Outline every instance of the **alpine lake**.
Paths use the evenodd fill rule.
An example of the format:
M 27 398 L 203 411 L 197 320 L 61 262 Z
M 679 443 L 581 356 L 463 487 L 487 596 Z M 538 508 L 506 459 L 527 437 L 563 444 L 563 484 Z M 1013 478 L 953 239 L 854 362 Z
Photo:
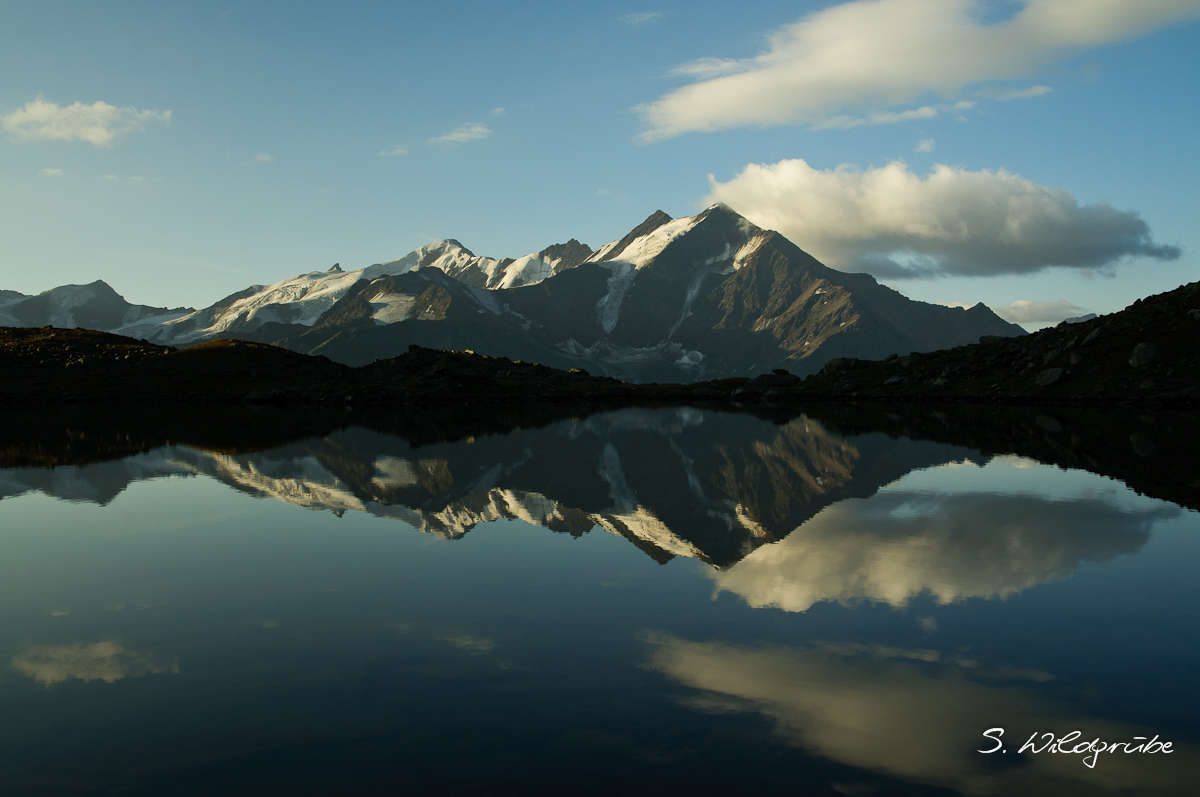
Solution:
M 1200 794 L 1200 473 L 1200 415 L 1132 409 L 823 405 L 738 412 L 714 406 L 494 408 L 480 411 L 314 412 L 264 407 L 54 407 L 7 411 L 0 482 L 0 793 L 7 795 L 583 794 L 994 795 Z

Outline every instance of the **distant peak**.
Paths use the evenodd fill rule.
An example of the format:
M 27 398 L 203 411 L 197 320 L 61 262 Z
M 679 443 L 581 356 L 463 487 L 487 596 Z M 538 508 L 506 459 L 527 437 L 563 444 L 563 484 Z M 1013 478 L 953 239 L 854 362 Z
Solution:
M 455 249 L 461 251 L 469 256 L 474 257 L 474 253 L 463 245 L 456 239 L 444 239 L 433 243 L 421 248 L 426 251 L 442 251 L 450 249 Z
M 336 263 L 329 269 L 328 269 L 327 273 L 342 273 L 343 269 L 340 267 L 340 263 Z
M 672 217 L 661 210 L 657 210 L 644 221 L 625 236 L 600 259 L 601 261 L 608 260 L 624 251 L 626 247 L 638 238 L 648 235 L 664 225 L 673 221 Z

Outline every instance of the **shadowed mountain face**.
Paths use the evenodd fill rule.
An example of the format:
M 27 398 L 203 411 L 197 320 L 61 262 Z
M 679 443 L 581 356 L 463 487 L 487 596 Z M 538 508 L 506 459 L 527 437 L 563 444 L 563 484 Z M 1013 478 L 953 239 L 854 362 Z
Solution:
M 453 239 L 428 245 L 400 259 L 349 272 L 339 268 L 297 275 L 268 286 L 252 286 L 197 312 L 132 307 L 102 283 L 61 288 L 18 302 L 0 294 L 0 324 L 79 326 L 144 338 L 160 344 L 186 345 L 218 337 L 247 338 L 358 365 L 404 353 L 411 343 L 433 348 L 464 349 L 639 382 L 686 382 L 754 374 L 780 367 L 804 376 L 837 357 L 872 358 L 952 347 L 976 341 L 983 335 L 1012 336 L 1025 334 L 981 304 L 967 310 L 912 301 L 863 274 L 847 274 L 827 268 L 779 234 L 760 229 L 721 203 L 691 218 L 673 219 L 659 210 L 625 236 L 594 251 L 574 239 L 515 260 L 478 257 Z M 73 292 L 95 292 L 85 305 Z
M 363 512 L 400 521 L 441 538 L 460 539 L 480 523 L 513 517 L 576 537 L 599 529 L 625 538 L 661 564 L 681 555 L 719 567 L 715 585 L 751 603 L 802 612 L 818 601 L 866 598 L 900 605 L 924 591 L 947 603 L 965 597 L 1000 597 L 1069 574 L 1084 559 L 1104 560 L 1140 549 L 1159 514 L 1139 518 L 1116 512 L 1100 497 L 1070 507 L 1034 497 L 960 495 L 942 499 L 907 493 L 875 494 L 911 472 L 949 464 L 983 465 L 988 459 L 963 447 L 868 433 L 842 437 L 804 415 L 781 424 L 750 416 L 678 408 L 657 410 L 630 408 L 491 435 L 417 445 L 398 435 L 352 426 L 252 453 L 171 445 L 109 462 L 56 468 L 0 469 L 0 499 L 34 491 L 63 499 L 109 503 L 132 482 L 171 476 L 206 475 L 242 492 L 317 510 Z

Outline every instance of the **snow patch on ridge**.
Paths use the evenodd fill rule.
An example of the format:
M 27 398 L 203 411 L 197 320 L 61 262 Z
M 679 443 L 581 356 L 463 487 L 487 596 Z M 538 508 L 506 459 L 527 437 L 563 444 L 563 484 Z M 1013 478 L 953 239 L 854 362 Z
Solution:
M 624 298 L 634 281 L 637 271 L 635 266 L 631 263 L 619 261 L 606 261 L 600 265 L 611 270 L 612 274 L 607 281 L 608 291 L 596 304 L 597 321 L 606 334 L 610 334 L 618 323 Z
M 380 294 L 370 303 L 374 311 L 371 316 L 378 326 L 409 320 L 415 313 L 414 308 L 417 296 L 405 294 Z

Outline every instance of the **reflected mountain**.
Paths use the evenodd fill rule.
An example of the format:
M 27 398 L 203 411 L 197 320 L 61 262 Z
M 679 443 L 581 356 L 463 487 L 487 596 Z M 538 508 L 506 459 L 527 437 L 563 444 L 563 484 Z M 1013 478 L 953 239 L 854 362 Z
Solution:
M 690 408 L 656 410 L 629 408 L 497 435 L 416 446 L 399 436 L 353 427 L 254 453 L 225 453 L 175 444 L 110 462 L 47 469 L 13 468 L 0 471 L 0 498 L 35 490 L 64 500 L 109 502 L 132 482 L 163 477 L 206 475 L 248 494 L 272 498 L 306 508 L 338 512 L 359 511 L 403 521 L 427 533 L 451 539 L 460 538 L 480 523 L 512 517 L 579 537 L 597 527 L 630 540 L 658 562 L 685 555 L 721 567 L 733 564 L 764 544 L 780 540 L 828 506 L 848 498 L 868 496 L 912 470 L 971 459 L 969 450 L 872 434 L 843 439 L 804 417 L 779 425 L 748 415 L 708 412 Z
M 984 465 L 989 458 L 964 447 L 874 433 L 839 435 L 805 415 L 780 423 L 753 416 L 684 408 L 624 408 L 491 435 L 417 445 L 399 435 L 352 426 L 255 452 L 222 451 L 175 444 L 111 461 L 54 468 L 0 469 L 0 499 L 34 491 L 65 500 L 107 503 L 133 482 L 159 478 L 207 476 L 251 496 L 268 497 L 307 509 L 393 518 L 440 538 L 459 539 L 480 524 L 511 517 L 576 537 L 599 529 L 625 538 L 661 564 L 681 555 L 711 564 L 716 590 L 737 594 L 752 606 L 804 611 L 819 601 L 872 600 L 899 606 L 926 591 L 942 604 L 972 597 L 1002 598 L 1035 585 L 1069 576 L 1082 561 L 1104 561 L 1141 549 L 1153 524 L 1180 512 L 1169 505 L 1125 511 L 1100 494 L 1069 502 L 1041 495 L 993 493 L 913 493 L 881 489 L 914 471 L 952 464 Z

